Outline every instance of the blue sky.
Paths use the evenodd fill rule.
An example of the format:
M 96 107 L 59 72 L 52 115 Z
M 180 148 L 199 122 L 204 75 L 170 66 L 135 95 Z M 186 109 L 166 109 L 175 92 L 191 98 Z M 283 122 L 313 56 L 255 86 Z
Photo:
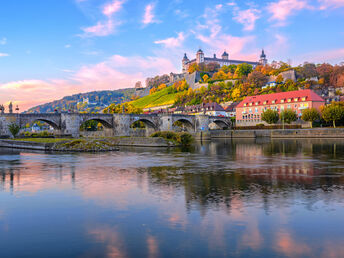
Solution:
M 172 0 L 168 1 L 100 0 L 13 0 L 3 1 L 0 13 L 0 103 L 7 103 L 10 99 L 25 109 L 31 106 L 53 100 L 74 93 L 96 90 L 132 87 L 136 81 L 143 80 L 148 76 L 181 71 L 181 59 L 185 51 L 191 59 L 200 46 L 208 56 L 215 54 L 220 55 L 225 50 L 230 53 L 230 58 L 256 61 L 262 48 L 266 50 L 269 61 L 290 59 L 293 65 L 307 61 L 319 63 L 325 62 L 336 63 L 344 61 L 344 0 L 308 0 L 234 1 Z

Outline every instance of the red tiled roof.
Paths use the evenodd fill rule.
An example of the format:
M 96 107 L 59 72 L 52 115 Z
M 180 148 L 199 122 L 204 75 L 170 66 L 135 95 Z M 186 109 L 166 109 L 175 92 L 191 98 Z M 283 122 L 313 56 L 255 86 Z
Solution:
M 257 101 L 259 105 L 268 105 L 281 104 L 288 103 L 287 99 L 291 99 L 290 103 L 297 102 L 301 102 L 303 97 L 307 97 L 305 101 L 313 101 L 322 102 L 326 101 L 310 89 L 305 89 L 307 90 L 302 90 L 286 92 L 276 93 L 263 95 L 249 96 L 244 99 L 237 107 L 244 107 L 245 103 L 247 107 L 251 102 L 253 107 L 254 106 L 255 106 Z M 294 98 L 298 98 L 298 101 L 294 101 Z M 281 102 L 281 100 L 284 100 L 284 103 Z M 263 103 L 266 101 L 266 104 Z M 275 103 L 272 102 L 275 101 Z

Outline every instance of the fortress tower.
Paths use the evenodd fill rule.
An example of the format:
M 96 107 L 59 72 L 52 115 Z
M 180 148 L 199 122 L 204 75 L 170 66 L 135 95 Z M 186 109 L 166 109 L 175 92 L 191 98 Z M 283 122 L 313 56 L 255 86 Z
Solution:
M 265 56 L 264 49 L 262 49 L 262 52 L 260 56 L 259 64 L 264 65 L 268 64 L 267 63 L 266 54 Z
M 187 63 L 190 61 L 187 56 L 185 52 L 183 59 L 182 60 L 182 72 L 185 73 L 187 72 Z
M 202 50 L 200 49 L 199 49 L 196 54 L 196 62 L 197 64 L 204 63 L 204 54 Z

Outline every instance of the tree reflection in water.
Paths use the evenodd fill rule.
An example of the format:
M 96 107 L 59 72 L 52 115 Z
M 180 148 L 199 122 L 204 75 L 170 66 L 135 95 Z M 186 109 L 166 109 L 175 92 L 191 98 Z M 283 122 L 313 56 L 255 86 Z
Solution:
M 33 254 L 57 254 L 61 256 L 148 256 L 152 257 L 167 256 L 172 253 L 176 256 L 316 256 L 329 257 L 344 256 L 344 251 L 341 244 L 344 240 L 344 228 L 339 226 L 343 224 L 344 170 L 344 140 L 297 140 L 241 139 L 233 140 L 228 139 L 199 143 L 188 149 L 172 149 L 168 150 L 123 148 L 120 152 L 97 154 L 49 154 L 1 151 L 0 160 L 0 199 L 3 204 L 0 209 L 0 254 L 22 256 L 29 250 Z M 11 244 L 19 241 L 21 245 L 15 247 Z

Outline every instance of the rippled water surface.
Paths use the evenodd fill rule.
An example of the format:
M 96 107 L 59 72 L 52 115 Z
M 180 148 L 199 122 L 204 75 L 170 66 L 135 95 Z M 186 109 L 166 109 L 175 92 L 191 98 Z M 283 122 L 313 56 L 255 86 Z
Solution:
M 192 148 L 184 150 L 172 149 L 127 148 L 117 152 L 97 154 L 48 154 L 0 149 L 0 257 L 228 257 L 232 256 L 253 257 L 344 257 L 344 140 L 280 140 L 276 141 L 262 140 L 218 140 L 218 141 L 198 143 Z

